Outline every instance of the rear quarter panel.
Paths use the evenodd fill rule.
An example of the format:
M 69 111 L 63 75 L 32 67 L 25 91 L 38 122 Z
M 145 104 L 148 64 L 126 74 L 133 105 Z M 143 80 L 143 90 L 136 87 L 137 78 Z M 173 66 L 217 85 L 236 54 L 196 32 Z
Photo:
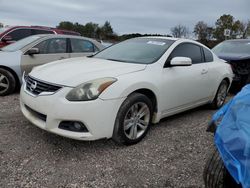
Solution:
M 225 80 L 229 81 L 229 86 L 230 88 L 233 78 L 234 74 L 233 73 L 230 65 L 223 60 L 222 60 L 218 58 L 211 64 L 210 71 L 211 69 L 211 79 L 215 88 L 214 89 L 213 98 L 211 99 L 212 101 L 215 96 L 219 86 L 222 81 L 222 80 L 227 79 Z

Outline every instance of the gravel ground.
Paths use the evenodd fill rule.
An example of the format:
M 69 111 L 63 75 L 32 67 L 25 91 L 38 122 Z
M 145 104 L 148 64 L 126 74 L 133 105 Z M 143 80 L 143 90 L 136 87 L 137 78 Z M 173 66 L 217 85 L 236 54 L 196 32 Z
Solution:
M 0 187 L 91 187 L 172 187 L 183 188 L 204 187 L 202 177 L 202 173 L 206 158 L 211 149 L 212 141 L 212 135 L 205 131 L 208 122 L 214 112 L 207 107 L 201 107 L 163 120 L 158 124 L 152 127 L 150 131 L 143 141 L 135 145 L 127 147 L 117 145 L 111 140 L 102 140 L 91 142 L 76 141 L 58 136 L 44 131 L 34 126 L 25 119 L 20 112 L 19 103 L 19 95 L 15 94 L 7 97 L 0 97 Z

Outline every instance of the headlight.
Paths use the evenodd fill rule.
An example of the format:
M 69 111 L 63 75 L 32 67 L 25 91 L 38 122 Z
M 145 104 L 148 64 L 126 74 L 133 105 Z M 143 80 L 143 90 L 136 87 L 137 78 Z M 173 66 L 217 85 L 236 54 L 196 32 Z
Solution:
M 104 90 L 118 80 L 115 78 L 100 78 L 102 79 L 98 79 L 87 82 L 80 85 L 73 89 L 67 94 L 66 99 L 70 101 L 83 101 L 94 100 L 98 98 L 98 97 Z
M 24 84 L 26 81 L 28 75 L 25 74 L 25 72 L 24 70 L 22 77 L 22 83 Z

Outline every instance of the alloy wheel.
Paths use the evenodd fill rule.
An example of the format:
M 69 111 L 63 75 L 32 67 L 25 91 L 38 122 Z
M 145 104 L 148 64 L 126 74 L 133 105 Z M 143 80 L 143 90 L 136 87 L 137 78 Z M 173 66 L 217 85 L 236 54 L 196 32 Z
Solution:
M 124 132 L 127 137 L 132 140 L 139 139 L 137 138 L 141 137 L 146 130 L 149 125 L 150 119 L 150 110 L 148 106 L 143 102 L 140 102 L 133 104 L 129 109 L 126 114 L 123 125 L 124 127 Z
M 227 95 L 227 91 L 228 87 L 227 84 L 222 84 L 219 89 L 217 96 L 217 106 L 222 106 L 225 101 Z
M 8 90 L 9 86 L 9 82 L 8 78 L 4 75 L 0 73 L 0 93 L 3 93 Z

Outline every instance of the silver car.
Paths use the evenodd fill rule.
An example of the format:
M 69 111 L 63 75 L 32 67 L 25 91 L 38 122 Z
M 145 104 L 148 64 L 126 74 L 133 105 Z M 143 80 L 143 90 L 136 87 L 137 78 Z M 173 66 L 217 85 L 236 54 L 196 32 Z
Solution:
M 29 73 L 35 65 L 36 66 L 41 65 L 50 62 L 67 58 L 87 56 L 91 55 L 103 49 L 105 47 L 98 42 L 92 39 L 83 37 L 76 36 L 62 35 L 34 35 L 21 40 L 15 43 L 0 49 L 0 96 L 9 95 L 7 94 L 13 93 L 16 88 L 20 85 L 23 72 Z

